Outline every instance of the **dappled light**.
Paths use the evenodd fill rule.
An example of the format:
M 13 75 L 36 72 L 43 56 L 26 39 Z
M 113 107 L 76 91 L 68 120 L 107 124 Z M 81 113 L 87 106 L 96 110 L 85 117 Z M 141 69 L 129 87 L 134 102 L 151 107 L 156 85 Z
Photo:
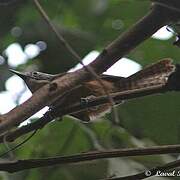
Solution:
M 19 65 L 27 62 L 27 57 L 24 53 L 22 47 L 21 48 L 20 44 L 16 43 L 12 43 L 14 44 L 9 45 L 5 51 L 5 53 L 8 58 L 8 64 L 13 67 L 15 67 Z
M 163 27 L 154 34 L 153 34 L 152 38 L 160 40 L 167 40 L 171 38 L 172 38 L 173 34 L 172 32 L 168 31 L 167 26 L 165 26 Z

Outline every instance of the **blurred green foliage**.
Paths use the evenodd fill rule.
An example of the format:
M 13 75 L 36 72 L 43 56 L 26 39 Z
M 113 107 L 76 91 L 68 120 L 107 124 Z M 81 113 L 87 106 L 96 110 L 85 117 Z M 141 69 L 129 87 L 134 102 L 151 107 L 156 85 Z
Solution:
M 37 133 L 27 144 L 20 148 L 15 153 L 18 158 L 33 158 L 62 155 L 66 155 L 98 150 L 116 148 L 150 146 L 158 144 L 174 144 L 179 143 L 180 135 L 179 109 L 180 105 L 179 97 L 179 93 L 168 93 L 161 95 L 156 95 L 130 101 L 123 104 L 118 109 L 122 126 L 116 126 L 111 123 L 111 116 L 108 115 L 97 123 L 85 124 L 75 121 L 68 116 L 64 117 L 63 121 L 52 122 Z M 150 8 L 150 2 L 147 0 L 85 0 L 55 0 L 51 1 L 45 0 L 41 0 L 42 5 L 54 24 L 81 57 L 83 57 L 93 50 L 101 50 L 140 18 L 147 13 Z M 47 43 L 47 49 L 41 52 L 39 56 L 30 60 L 25 64 L 19 65 L 16 69 L 25 70 L 34 68 L 44 72 L 53 73 L 58 73 L 63 72 L 74 66 L 77 62 L 59 42 L 53 33 L 44 21 L 35 8 L 32 1 L 22 0 L 18 0 L 17 2 L 4 7 L 0 6 L 0 21 L 1 29 L 0 36 L 1 40 L 0 47 L 2 53 L 11 43 L 18 42 L 24 48 L 26 44 L 44 41 Z M 89 180 L 107 177 L 113 175 L 126 175 L 138 172 L 146 167 L 150 167 L 158 165 L 174 159 L 170 156 L 150 156 L 152 157 L 119 158 L 108 160 L 101 160 L 78 164 L 34 169 L 12 174 L 2 174 L 2 179 L 18 179 L 34 180 L 47 179 L 54 180 L 58 179 L 77 180 L 85 179 Z M 144 66 L 163 58 L 172 57 L 177 64 L 180 54 L 180 50 L 172 45 L 173 39 L 164 41 L 152 39 L 149 39 L 129 54 L 127 56 Z M 8 62 L 6 57 L 5 63 L 0 66 L 0 89 L 4 91 L 4 83 L 10 75 L 8 71 Z M 15 37 L 11 34 L 13 27 L 20 27 L 23 33 L 19 36 Z M 11 145 L 12 146 L 22 140 L 22 138 Z M 1 152 L 6 150 L 1 146 Z

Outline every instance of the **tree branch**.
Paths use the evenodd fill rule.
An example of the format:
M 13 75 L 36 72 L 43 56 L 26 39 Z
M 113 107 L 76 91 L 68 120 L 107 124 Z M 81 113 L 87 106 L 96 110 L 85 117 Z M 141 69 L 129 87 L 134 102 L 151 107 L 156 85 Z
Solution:
M 104 49 L 104 51 L 89 65 L 98 73 L 102 73 L 115 63 L 118 60 L 148 38 L 152 35 L 160 28 L 165 25 L 169 24 L 170 22 L 175 21 L 180 18 L 180 14 L 167 8 L 154 4 L 154 5 L 149 13 L 140 20 L 126 32 L 123 34 Z M 102 61 L 103 63 L 99 62 Z
M 94 71 L 98 74 L 102 73 L 122 57 L 158 30 L 158 29 L 172 21 L 176 21 L 180 14 L 175 12 L 164 7 L 158 5 L 154 5 L 151 10 L 143 19 L 138 22 L 128 31 L 104 49 L 102 53 L 88 66 L 93 68 Z M 0 126 L 0 133 L 3 133 L 15 126 L 19 124 L 44 107 L 50 104 L 62 96 L 63 94 L 79 84 L 91 78 L 91 74 L 86 71 L 85 68 L 83 68 L 73 73 L 69 73 L 66 75 L 55 80 L 51 83 L 42 87 L 42 88 L 35 92 L 32 97 L 6 114 L 0 116 L 1 123 Z
M 117 117 L 116 112 L 113 105 L 114 105 L 113 99 L 111 98 L 107 89 L 102 80 L 100 79 L 98 74 L 93 70 L 91 66 L 85 66 L 83 62 L 82 63 L 81 58 L 76 52 L 57 30 L 55 26 L 51 23 L 50 19 L 47 14 L 42 7 L 38 0 L 33 0 L 34 4 L 38 11 L 56 36 L 58 40 L 68 51 L 72 56 L 73 57 L 83 66 L 85 70 L 91 74 L 99 83 L 102 87 L 102 88 L 107 96 L 108 96 L 110 104 L 111 104 L 113 111 L 115 119 L 117 119 L 116 121 L 118 121 L 118 116 Z
M 29 124 L 11 132 L 9 132 L 0 136 L 0 143 L 4 142 L 3 141 L 4 136 L 6 136 L 6 141 L 10 141 L 11 142 L 18 138 L 19 137 L 34 130 L 40 129 L 44 127 L 46 124 L 50 122 L 54 119 L 58 117 L 62 117 L 62 116 L 67 114 L 71 114 L 85 110 L 85 109 L 93 107 L 107 103 L 109 101 L 107 96 L 101 96 L 99 97 L 94 98 L 90 100 L 89 100 L 87 104 L 82 106 L 82 102 L 81 104 L 80 102 L 68 107 L 66 107 L 59 109 L 59 108 L 51 110 L 45 113 L 45 115 L 41 118 L 35 122 Z M 128 100 L 136 98 L 159 93 L 163 93 L 169 90 L 161 86 L 154 86 L 152 87 L 139 89 L 126 91 L 122 92 L 114 93 L 110 94 L 115 103 L 119 103 L 120 100 Z
M 6 171 L 11 173 L 27 169 L 35 168 L 40 167 L 45 167 L 54 165 L 59 164 L 59 165 L 66 164 L 77 163 L 81 162 L 94 160 L 107 158 L 124 157 L 136 156 L 149 155 L 155 155 L 173 153 L 179 153 L 180 151 L 180 145 L 170 145 L 168 146 L 156 146 L 148 148 L 133 148 L 116 150 L 102 151 L 93 152 L 77 154 L 76 155 L 66 156 L 56 157 L 52 158 L 36 159 L 20 160 L 3 162 L 0 163 L 0 171 Z M 172 164 L 171 167 L 172 169 Z
M 6 136 L 6 140 L 9 141 L 13 141 L 17 138 L 21 136 L 34 130 L 40 129 L 44 127 L 47 123 L 51 122 L 54 119 L 58 117 L 62 117 L 62 116 L 67 114 L 71 114 L 85 110 L 85 109 L 108 103 L 108 98 L 110 97 L 105 96 L 101 96 L 89 100 L 87 104 L 85 105 L 80 102 L 72 105 L 68 107 L 61 108 L 57 108 L 47 112 L 44 116 L 35 122 L 29 124 L 11 132 L 9 132 L 0 136 L 0 143 L 4 142 L 3 141 L 4 136 Z M 160 85 L 152 86 L 144 88 L 125 91 L 110 94 L 111 97 L 115 103 L 119 103 L 120 101 L 133 99 L 136 98 L 143 97 L 149 95 L 164 93 L 170 91 L 179 91 L 180 89 L 180 65 L 178 64 L 177 63 L 175 71 L 168 77 L 167 76 L 167 81 L 164 85 Z

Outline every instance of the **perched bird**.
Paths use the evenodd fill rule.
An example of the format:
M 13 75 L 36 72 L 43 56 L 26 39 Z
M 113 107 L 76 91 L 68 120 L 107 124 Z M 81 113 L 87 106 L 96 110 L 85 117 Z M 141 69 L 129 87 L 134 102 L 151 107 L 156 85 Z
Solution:
M 146 67 L 138 72 L 126 78 L 108 75 L 99 75 L 106 89 L 109 93 L 120 92 L 128 90 L 132 90 L 144 88 L 149 87 L 156 85 L 166 85 L 169 75 L 175 70 L 175 66 L 172 63 L 172 59 L 165 59 Z M 67 107 L 75 103 L 80 102 L 82 98 L 91 98 L 101 96 L 106 94 L 102 86 L 98 81 L 94 79 L 83 83 L 79 86 L 75 88 L 62 98 L 51 105 L 51 108 L 56 108 Z M 58 74 L 54 75 L 38 72 L 26 72 L 24 73 L 12 70 L 9 71 L 13 72 L 23 79 L 30 90 L 33 93 L 45 84 L 49 83 L 55 79 L 66 74 L 67 73 Z M 81 120 L 86 121 L 94 120 L 104 115 L 105 113 L 110 112 L 111 108 L 111 103 L 100 105 L 95 108 L 88 108 L 85 110 L 77 113 L 71 114 L 73 116 Z

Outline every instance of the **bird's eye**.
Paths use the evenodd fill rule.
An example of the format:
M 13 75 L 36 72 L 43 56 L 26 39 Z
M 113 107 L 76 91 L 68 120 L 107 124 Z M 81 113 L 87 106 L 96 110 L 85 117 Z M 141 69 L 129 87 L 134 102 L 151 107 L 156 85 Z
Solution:
M 39 74 L 37 72 L 33 72 L 33 76 L 34 74 L 35 76 Z

